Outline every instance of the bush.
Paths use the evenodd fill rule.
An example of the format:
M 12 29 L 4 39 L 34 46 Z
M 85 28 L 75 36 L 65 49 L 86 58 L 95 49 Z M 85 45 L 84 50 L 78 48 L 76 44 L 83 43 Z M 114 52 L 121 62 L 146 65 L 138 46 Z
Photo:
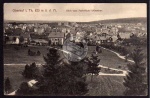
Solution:
M 19 50 L 20 48 L 17 46 L 14 47 L 15 50 Z
M 38 49 L 37 54 L 38 57 L 39 55 L 40 57 L 41 53 Z
M 22 82 L 19 88 L 16 92 L 16 95 L 30 95 L 34 93 L 34 89 L 33 88 L 29 86 L 27 82 Z
M 31 56 L 36 56 L 38 54 L 36 52 L 32 51 L 29 49 L 28 50 L 28 55 Z
M 31 79 L 38 78 L 40 76 L 40 72 L 39 72 L 38 68 L 35 63 L 33 63 L 29 66 L 30 65 L 26 65 L 24 71 L 23 70 L 22 75 L 26 78 L 30 79 L 33 78 Z
M 121 66 L 118 66 L 119 69 L 121 69 Z
M 5 85 L 4 83 L 5 87 L 5 92 L 8 93 L 8 91 L 12 88 L 9 78 L 7 77 L 5 81 Z
M 29 48 L 28 50 L 28 55 L 31 56 L 40 56 L 41 54 L 42 53 L 38 50 L 37 52 L 31 51 Z

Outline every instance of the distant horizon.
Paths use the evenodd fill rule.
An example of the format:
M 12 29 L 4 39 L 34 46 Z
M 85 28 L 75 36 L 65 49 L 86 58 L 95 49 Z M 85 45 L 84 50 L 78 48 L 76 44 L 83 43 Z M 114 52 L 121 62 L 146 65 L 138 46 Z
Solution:
M 29 21 L 42 21 L 55 22 L 80 22 L 78 21 L 74 21 L 62 20 L 63 21 L 59 20 L 8 20 L 4 19 L 3 21 L 16 21 L 20 22 L 24 21 L 22 22 Z M 98 20 L 90 21 L 85 21 L 88 22 L 100 21 L 107 20 L 111 20 L 124 19 L 128 19 L 133 18 L 131 19 L 138 18 L 148 18 L 146 17 L 128 17 L 126 18 L 117 18 L 111 19 L 113 18 L 107 19 Z M 83 20 L 83 22 L 84 22 L 84 21 Z

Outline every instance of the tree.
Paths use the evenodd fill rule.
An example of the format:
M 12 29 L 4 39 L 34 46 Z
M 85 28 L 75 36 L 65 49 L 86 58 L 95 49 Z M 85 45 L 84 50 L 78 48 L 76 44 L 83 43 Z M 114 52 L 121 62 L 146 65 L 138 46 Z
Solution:
M 48 43 L 48 45 L 51 45 L 51 40 L 49 40 Z
M 118 32 L 117 37 L 118 39 L 117 40 L 121 41 L 122 39 L 119 34 Z
M 5 92 L 8 93 L 8 92 L 12 87 L 10 83 L 9 77 L 7 77 L 5 81 Z
M 38 84 L 36 85 L 39 87 L 38 91 L 40 92 L 38 93 L 44 94 L 42 93 L 48 94 L 52 94 L 50 95 L 57 94 L 58 92 L 57 78 L 58 76 L 58 62 L 60 57 L 56 49 L 50 48 L 49 51 L 49 53 L 47 53 L 47 56 L 44 56 L 44 59 L 46 63 L 47 64 L 43 65 L 44 70 L 43 75 L 44 76 L 40 79 Z
M 47 56 L 44 56 L 44 61 L 45 59 L 46 65 L 42 67 L 44 67 L 44 76 L 46 77 L 50 77 L 51 74 L 52 76 L 52 77 L 57 73 L 57 69 L 58 65 L 57 63 L 59 60 L 60 56 L 57 50 L 52 48 L 50 48 L 49 51 L 49 53 L 47 53 Z
M 65 69 L 69 69 L 68 70 L 67 72 L 66 70 L 67 76 L 65 77 L 67 82 L 69 79 L 69 82 L 64 86 L 68 86 L 67 89 L 68 89 L 67 92 L 69 91 L 69 95 L 85 95 L 83 94 L 87 93 L 88 89 L 87 88 L 87 84 L 85 83 L 86 79 L 86 73 L 87 67 L 84 61 L 84 60 L 79 61 L 81 62 L 70 62 L 70 64 L 65 65 Z
M 37 54 L 38 57 L 39 55 L 40 57 L 41 53 L 38 49 Z
M 30 55 L 31 51 L 32 50 L 28 49 L 28 55 Z
M 21 35 L 19 39 L 20 43 L 23 43 L 24 41 L 24 37 L 22 36 Z
M 10 40 L 8 36 L 6 36 L 5 39 L 4 43 L 5 41 L 5 44 Z
M 29 66 L 30 65 L 26 65 L 24 71 L 23 70 L 22 75 L 26 78 L 31 79 L 35 79 L 41 76 L 39 71 L 38 68 L 35 63 L 33 63 Z
M 96 46 L 96 55 L 98 51 L 98 53 L 99 53 L 103 53 L 102 52 L 101 48 L 97 45 Z
M 89 58 L 86 58 L 86 61 L 85 59 L 87 66 L 88 64 L 87 73 L 91 73 L 92 74 L 91 78 L 91 82 L 93 78 L 93 75 L 98 75 L 100 71 L 100 67 L 98 67 L 99 65 L 100 59 L 98 59 L 98 56 L 92 54 Z
M 13 41 L 15 42 L 16 41 L 16 37 L 13 37 Z
M 39 81 L 37 85 L 38 88 L 39 86 L 38 93 L 44 94 L 43 93 L 51 95 L 81 95 L 86 93 L 87 91 L 87 86 L 85 82 L 85 77 L 86 71 L 85 73 L 84 68 L 83 66 L 85 65 L 83 61 L 79 62 L 70 62 L 66 59 L 61 59 L 59 54 L 57 50 L 52 48 L 50 48 L 49 51 L 49 53 L 47 53 L 47 56 L 44 56 L 44 59 L 46 63 L 43 67 L 44 69 L 43 76 Z
M 23 72 L 22 71 L 22 75 L 26 78 L 28 78 L 30 74 L 30 70 L 29 72 L 30 66 L 28 65 L 29 64 L 25 65 L 25 68 Z
M 127 65 L 129 70 L 128 74 L 127 75 L 125 79 L 124 77 L 124 83 L 123 83 L 126 88 L 125 92 L 123 93 L 126 95 L 145 95 L 146 93 L 147 88 L 146 75 L 146 65 L 147 64 L 143 63 L 143 58 L 144 58 L 142 53 L 140 52 L 142 51 L 138 46 L 131 54 L 131 56 L 134 62 L 134 64 L 129 64 Z
M 22 82 L 20 85 L 19 89 L 16 91 L 16 95 L 29 95 L 34 94 L 34 90 L 35 91 L 32 87 L 29 86 L 27 82 Z

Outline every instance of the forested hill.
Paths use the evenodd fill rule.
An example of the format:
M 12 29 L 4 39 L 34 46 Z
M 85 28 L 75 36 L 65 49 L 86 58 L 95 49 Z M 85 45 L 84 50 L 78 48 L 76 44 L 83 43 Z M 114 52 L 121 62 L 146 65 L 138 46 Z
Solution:
M 114 19 L 102 20 L 96 21 L 86 22 L 79 22 L 77 23 L 82 24 L 83 23 L 83 24 L 87 23 L 91 24 L 96 23 L 105 23 L 103 24 L 108 23 L 147 23 L 147 18 L 145 17 L 139 17 L 141 18 L 137 17 L 139 18 L 128 18 Z

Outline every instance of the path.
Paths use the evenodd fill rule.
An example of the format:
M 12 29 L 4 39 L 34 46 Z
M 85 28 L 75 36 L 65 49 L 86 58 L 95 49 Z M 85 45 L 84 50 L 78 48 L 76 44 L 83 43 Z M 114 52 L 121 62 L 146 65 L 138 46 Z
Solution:
M 102 48 L 109 51 L 114 53 L 120 58 L 125 60 L 125 56 L 122 56 L 118 53 L 114 51 L 100 46 Z M 127 59 L 129 60 L 126 61 L 133 62 L 134 64 L 134 61 L 132 60 Z

